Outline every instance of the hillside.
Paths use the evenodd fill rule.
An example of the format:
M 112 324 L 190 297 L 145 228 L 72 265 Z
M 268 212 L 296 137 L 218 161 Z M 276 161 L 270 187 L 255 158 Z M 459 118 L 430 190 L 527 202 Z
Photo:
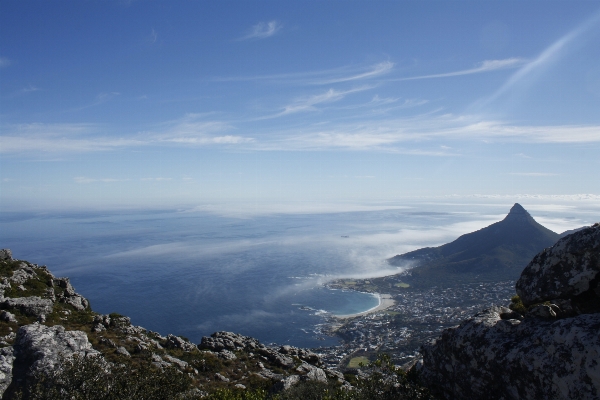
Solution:
M 410 263 L 417 263 L 405 280 L 414 284 L 433 282 L 437 280 L 458 280 L 462 282 L 472 279 L 516 279 L 529 260 L 540 251 L 552 245 L 559 239 L 560 235 L 546 228 L 534 220 L 531 216 L 520 204 L 516 203 L 504 219 L 480 230 L 461 236 L 452 242 L 438 247 L 424 248 L 390 258 L 388 262 L 392 265 L 401 266 Z
M 229 332 L 216 332 L 195 345 L 186 338 L 170 334 L 166 336 L 132 324 L 130 318 L 115 313 L 103 314 L 93 312 L 87 299 L 75 291 L 68 278 L 56 278 L 47 267 L 12 258 L 11 250 L 3 249 L 0 253 L 0 397 L 4 399 L 55 400 L 67 398 L 75 400 L 151 399 L 279 400 L 329 397 L 347 400 L 373 397 L 368 392 L 374 388 L 387 387 L 387 391 L 420 399 L 429 398 L 425 389 L 409 381 L 405 373 L 387 362 L 372 367 L 380 370 L 385 369 L 391 379 L 382 380 L 381 374 L 357 381 L 356 373 L 345 375 L 335 369 L 327 369 L 318 355 L 309 350 L 288 346 L 265 346 L 256 339 Z

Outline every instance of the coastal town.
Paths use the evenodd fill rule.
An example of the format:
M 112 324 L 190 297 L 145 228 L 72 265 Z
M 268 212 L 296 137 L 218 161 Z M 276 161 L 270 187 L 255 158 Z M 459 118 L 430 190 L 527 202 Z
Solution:
M 457 325 L 462 321 L 493 305 L 507 305 L 515 292 L 515 282 L 511 280 L 498 282 L 465 283 L 445 287 L 437 286 L 426 289 L 415 289 L 406 284 L 394 287 L 401 289 L 381 298 L 380 307 L 354 316 L 328 316 L 328 320 L 322 329 L 322 334 L 337 336 L 343 343 L 337 346 L 312 349 L 320 355 L 328 367 L 345 369 L 358 367 L 360 363 L 366 364 L 380 353 L 387 353 L 396 365 L 403 365 L 413 360 L 422 344 L 439 336 L 444 329 Z M 336 288 L 360 287 L 364 288 L 373 284 L 368 280 L 335 281 L 328 286 Z

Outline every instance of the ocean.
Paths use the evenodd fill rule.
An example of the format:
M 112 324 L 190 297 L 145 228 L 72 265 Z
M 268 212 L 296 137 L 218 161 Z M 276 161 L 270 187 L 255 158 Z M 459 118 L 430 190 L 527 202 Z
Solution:
M 0 247 L 12 249 L 13 257 L 48 266 L 56 276 L 69 276 L 77 291 L 89 299 L 94 310 L 103 313 L 117 312 L 131 317 L 132 323 L 163 334 L 172 333 L 187 337 L 195 343 L 215 331 L 232 331 L 258 338 L 261 342 L 313 347 L 337 345 L 339 341 L 320 332 L 329 314 L 344 315 L 368 310 L 378 304 L 378 298 L 371 294 L 329 289 L 322 284 L 339 277 L 369 277 L 387 275 L 403 270 L 387 265 L 385 259 L 394 255 L 427 246 L 437 246 L 502 219 L 515 201 L 509 199 L 471 199 L 458 201 L 412 202 L 354 207 L 340 207 L 341 211 L 319 210 L 308 213 L 285 211 L 276 213 L 244 211 L 232 207 L 227 211 L 199 207 L 174 210 L 146 210 L 66 212 L 0 212 Z M 588 201 L 523 199 L 521 203 L 540 223 L 558 232 L 591 224 L 599 214 L 598 200 Z

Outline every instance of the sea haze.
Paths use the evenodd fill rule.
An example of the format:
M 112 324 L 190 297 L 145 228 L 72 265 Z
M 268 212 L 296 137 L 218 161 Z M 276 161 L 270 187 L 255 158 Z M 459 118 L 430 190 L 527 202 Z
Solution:
M 288 343 L 305 348 L 337 344 L 337 340 L 322 334 L 319 329 L 328 314 L 346 314 L 364 311 L 378 305 L 378 299 L 370 294 L 331 290 L 321 286 L 329 279 L 346 276 L 379 276 L 395 273 L 403 269 L 387 265 L 385 258 L 425 246 L 436 246 L 502 219 L 512 204 L 507 200 L 491 204 L 425 203 L 365 211 L 303 214 L 297 213 L 223 216 L 200 211 L 154 211 L 90 213 L 4 213 L 0 214 L 2 247 L 12 248 L 14 257 L 46 265 L 58 276 L 69 276 L 76 289 L 90 300 L 94 310 L 103 313 L 117 312 L 131 317 L 133 323 L 164 334 L 171 333 L 188 337 L 195 342 L 217 330 L 228 330 L 252 336 L 266 343 Z M 558 232 L 591 223 L 598 210 L 571 206 L 522 203 L 539 222 Z

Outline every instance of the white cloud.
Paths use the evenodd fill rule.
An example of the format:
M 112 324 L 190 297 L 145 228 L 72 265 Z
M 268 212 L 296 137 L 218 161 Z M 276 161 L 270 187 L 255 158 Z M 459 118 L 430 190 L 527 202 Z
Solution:
M 269 116 L 258 119 L 266 119 L 279 117 L 300 112 L 315 111 L 319 110 L 315 106 L 319 104 L 335 102 L 343 99 L 346 95 L 371 89 L 374 88 L 371 86 L 364 86 L 344 91 L 339 91 L 334 89 L 330 89 L 324 93 L 319 94 L 297 99 L 297 100 L 290 104 L 285 106 L 282 112 Z
M 21 93 L 29 93 L 41 90 L 39 88 L 31 84 L 26 87 L 22 89 L 21 88 Z
M 566 34 L 544 50 L 539 56 L 527 63 L 510 77 L 493 95 L 482 103 L 484 105 L 489 103 L 496 99 L 508 91 L 519 82 L 525 79 L 529 81 L 547 65 L 561 57 L 569 47 L 572 42 L 583 34 L 600 21 L 600 12 L 598 12 L 585 21 L 576 28 Z
M 451 115 L 433 116 L 426 114 L 418 117 L 386 120 L 376 119 L 352 123 L 337 124 L 326 127 L 318 126 L 304 127 L 300 130 L 278 131 L 278 137 L 270 140 L 266 138 L 256 145 L 262 150 L 302 150 L 335 149 L 366 150 L 437 156 L 459 155 L 448 148 L 440 147 L 434 140 L 461 140 L 474 141 L 491 140 L 502 142 L 557 143 L 575 143 L 600 142 L 600 126 L 527 126 L 511 125 L 498 121 L 480 120 L 471 116 L 455 116 Z M 434 143 L 433 148 L 408 149 L 397 146 L 409 144 L 413 144 Z
M 254 142 L 254 138 L 225 134 L 217 134 L 234 128 L 227 123 L 220 121 L 202 121 L 203 115 L 189 114 L 179 120 L 171 121 L 163 125 L 161 131 L 135 133 L 120 137 L 101 135 L 108 128 L 93 124 L 78 124 L 68 123 L 48 124 L 40 123 L 7 125 L 2 127 L 0 139 L 0 153 L 20 153 L 33 152 L 37 153 L 106 151 L 119 149 L 150 146 L 171 143 L 175 145 L 237 145 Z
M 81 176 L 77 177 L 74 177 L 74 179 L 75 183 L 82 184 L 86 184 L 98 182 L 104 183 L 108 183 L 119 182 L 128 181 L 128 179 L 103 178 L 92 178 Z
M 512 172 L 514 173 L 510 173 L 510 175 L 522 176 L 533 177 L 543 177 L 554 176 L 558 176 L 558 174 L 552 173 L 531 172 Z
M 496 60 L 485 60 L 477 67 L 469 69 L 437 74 L 424 75 L 395 79 L 391 79 L 394 81 L 404 81 L 426 79 L 451 77 L 474 74 L 487 72 L 501 69 L 514 68 L 524 64 L 525 60 L 518 58 L 508 58 L 510 59 Z
M 255 39 L 262 39 L 270 37 L 277 33 L 282 27 L 282 24 L 274 20 L 267 22 L 260 22 L 252 27 L 250 33 L 242 37 L 240 40 Z
M 12 64 L 11 60 L 8 59 L 3 57 L 0 57 L 0 68 L 7 67 Z
M 347 66 L 331 69 L 316 71 L 311 71 L 296 73 L 287 73 L 257 76 L 218 77 L 213 80 L 223 82 L 242 81 L 268 81 L 286 84 L 309 85 L 325 85 L 368 79 L 389 73 L 393 70 L 394 63 L 388 61 L 384 61 L 376 64 L 364 67 L 353 67 Z
M 315 83 L 320 84 L 328 84 L 351 81 L 370 78 L 388 73 L 391 71 L 394 65 L 392 62 L 387 61 L 374 65 L 370 71 L 348 76 L 333 78 L 315 82 Z
M 158 181 L 156 182 L 165 181 L 171 181 L 172 179 L 173 178 L 157 177 L 155 178 L 141 178 L 141 181 Z

